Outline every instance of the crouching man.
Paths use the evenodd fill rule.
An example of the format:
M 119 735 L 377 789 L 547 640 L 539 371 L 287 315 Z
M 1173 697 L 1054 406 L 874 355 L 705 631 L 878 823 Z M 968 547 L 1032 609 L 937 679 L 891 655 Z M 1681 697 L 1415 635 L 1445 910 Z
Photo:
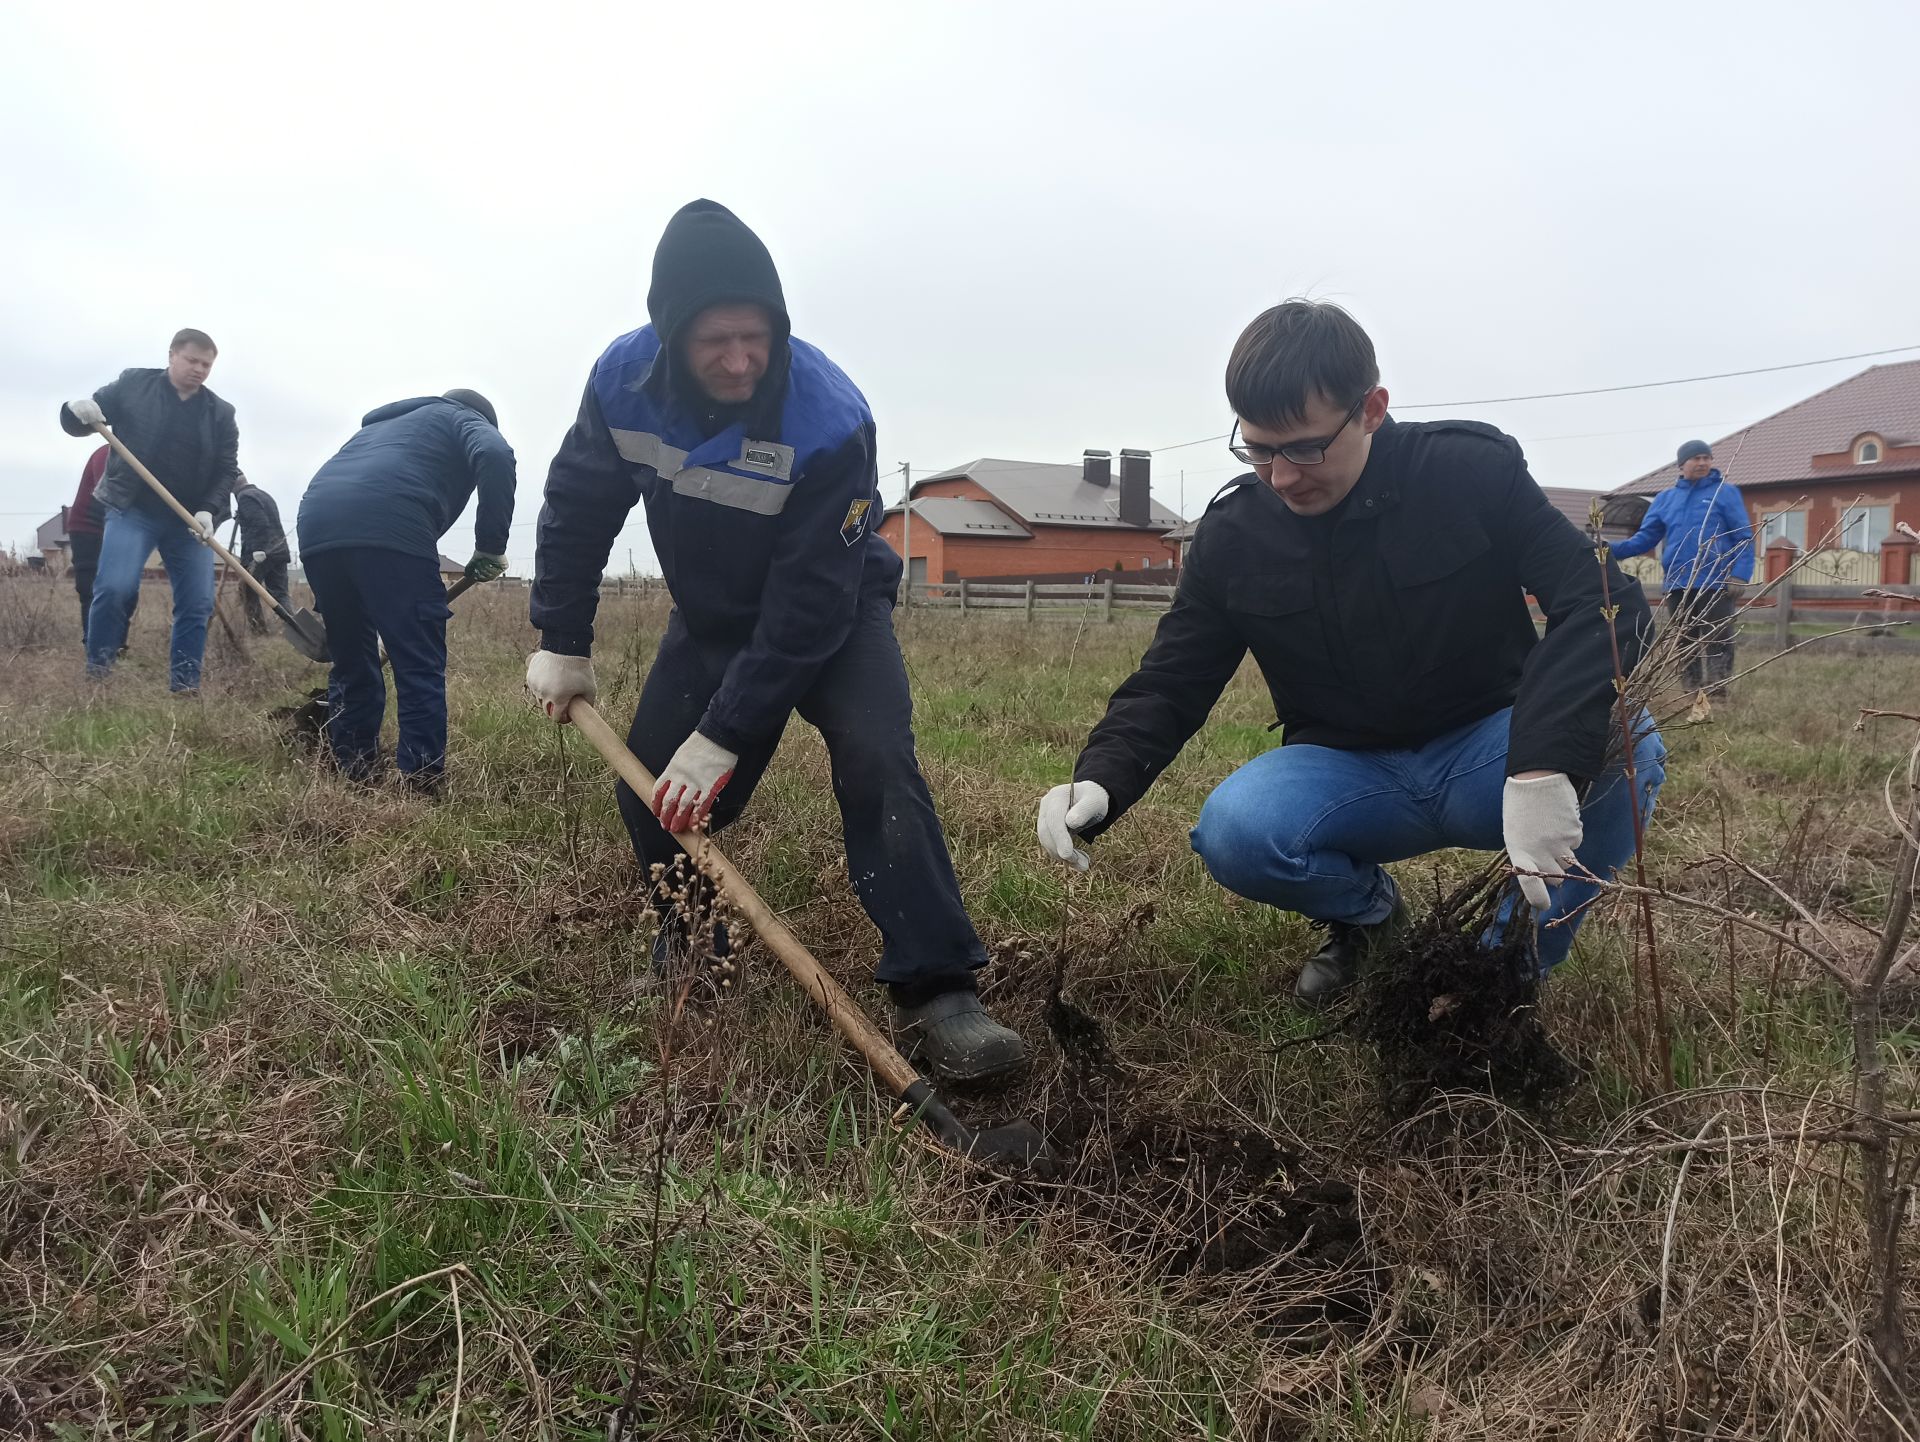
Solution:
M 861 392 L 820 350 L 792 336 L 777 269 L 762 241 L 727 209 L 703 199 L 675 214 L 657 247 L 648 302 L 652 323 L 615 340 L 594 366 L 577 420 L 552 463 L 540 518 L 531 617 L 543 640 L 527 669 L 527 685 L 551 717 L 564 722 L 571 701 L 596 695 L 591 653 L 599 583 L 614 539 L 638 499 L 675 606 L 633 718 L 627 744 L 660 783 L 652 798 L 618 786 L 617 799 L 643 873 L 672 879 L 681 850 L 670 834 L 706 821 L 716 831 L 741 813 L 795 710 L 821 733 L 828 750 L 851 883 L 884 942 L 876 973 L 889 987 L 907 1044 L 942 1080 L 989 1081 L 1025 1064 L 1022 1039 L 983 1010 L 973 980 L 986 952 L 964 909 L 945 840 L 914 752 L 908 683 L 891 619 L 902 563 L 873 529 L 880 514 L 873 419 Z M 664 917 L 654 957 L 664 967 L 686 958 L 706 928 L 655 896 Z M 729 940 L 715 927 L 712 952 L 724 956 Z
M 1078 759 L 1072 784 L 1054 787 L 1039 804 L 1038 835 L 1048 853 L 1085 865 L 1074 839 L 1096 837 L 1137 801 L 1198 728 L 1250 649 L 1269 687 L 1285 741 L 1235 771 L 1209 795 L 1190 839 L 1215 879 L 1236 894 L 1304 915 L 1326 928 L 1326 943 L 1303 964 L 1295 993 L 1319 1005 L 1349 986 L 1407 919 L 1400 892 L 1382 864 L 1449 847 L 1506 849 L 1537 920 L 1542 967 L 1564 961 L 1589 901 L 1633 850 L 1633 806 L 1648 815 L 1663 777 L 1664 745 L 1644 715 L 1636 726 L 1637 797 L 1623 781 L 1616 746 L 1614 646 L 1630 671 L 1651 629 L 1643 593 L 1609 561 L 1611 625 L 1593 544 L 1546 500 L 1513 438 L 1478 422 L 1395 422 L 1368 335 L 1338 306 L 1294 300 L 1264 312 L 1240 336 L 1227 366 L 1226 391 L 1238 424 L 1229 449 L 1253 470 L 1224 489 L 1200 521 L 1176 595 L 1136 673 L 1118 689 Z M 1530 593 L 1548 618 L 1545 637 L 1537 637 L 1527 606 Z

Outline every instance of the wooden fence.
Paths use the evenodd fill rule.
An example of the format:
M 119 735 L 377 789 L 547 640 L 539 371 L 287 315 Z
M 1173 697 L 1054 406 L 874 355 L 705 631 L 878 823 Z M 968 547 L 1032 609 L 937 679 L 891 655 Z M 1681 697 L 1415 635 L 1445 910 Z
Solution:
M 966 613 L 991 611 L 1019 613 L 1027 622 L 1051 618 L 1080 619 L 1087 616 L 1105 623 L 1124 613 L 1161 613 L 1169 608 L 1174 590 L 1169 586 L 1124 584 L 1109 578 L 1088 583 L 1044 583 L 1032 582 L 991 583 L 967 581 L 915 584 L 908 600 L 910 607 Z
M 1920 586 L 1804 585 L 1789 577 L 1754 592 L 1741 608 L 1740 625 L 1744 631 L 1766 633 L 1781 650 L 1805 637 L 1794 636 L 1794 625 L 1844 629 L 1871 627 L 1893 633 L 1871 638 L 1875 651 L 1920 654 Z M 990 614 L 1028 622 L 1055 620 L 1112 622 L 1123 615 L 1159 615 L 1170 607 L 1173 591 L 1170 587 L 1120 583 L 1109 578 L 1087 583 L 985 582 L 915 583 L 908 603 L 912 609 L 965 615 Z M 658 577 L 609 577 L 601 583 L 603 596 L 665 596 L 664 582 Z
M 1776 647 L 1783 650 L 1797 641 L 1792 628 L 1796 625 L 1812 625 L 1843 630 L 1867 626 L 1891 634 L 1872 637 L 1876 650 L 1920 653 L 1920 586 L 1834 585 L 1801 585 L 1790 575 L 1772 583 L 1742 606 L 1739 621 L 1743 630 L 1769 632 Z M 1868 631 L 1852 631 L 1855 636 L 1868 636 Z

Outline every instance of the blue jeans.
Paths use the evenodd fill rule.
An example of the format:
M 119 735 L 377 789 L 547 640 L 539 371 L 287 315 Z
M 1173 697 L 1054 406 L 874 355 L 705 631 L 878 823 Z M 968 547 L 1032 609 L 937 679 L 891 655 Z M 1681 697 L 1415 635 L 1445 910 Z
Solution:
M 125 509 L 109 509 L 103 533 L 86 633 L 88 674 L 99 679 L 109 674 L 127 635 L 129 619 L 139 595 L 142 571 L 150 554 L 157 548 L 174 594 L 169 684 L 175 692 L 199 687 L 208 622 L 213 610 L 215 567 L 213 553 L 174 515 L 137 506 Z
M 443 772 L 447 737 L 446 670 L 446 624 L 451 612 L 435 559 L 381 548 L 347 547 L 304 556 L 305 574 L 325 625 L 332 662 L 327 730 L 329 750 L 343 771 L 358 780 L 372 779 L 378 766 L 379 739 L 387 693 L 378 648 L 384 639 L 396 689 L 399 736 L 395 756 L 401 774 L 431 780 Z
M 1413 749 L 1356 751 L 1290 744 L 1268 751 L 1232 773 L 1208 798 L 1190 839 L 1216 881 L 1237 894 L 1324 921 L 1367 925 L 1388 917 L 1398 892 L 1381 864 L 1451 847 L 1502 850 L 1502 805 L 1511 710 L 1507 708 Z M 1582 869 L 1606 880 L 1633 854 L 1634 822 L 1623 772 L 1616 766 L 1593 782 L 1582 806 L 1584 841 L 1574 854 Z M 1572 876 L 1556 888 L 1537 935 L 1541 965 L 1549 969 L 1565 959 L 1599 885 Z M 1664 777 L 1665 746 L 1644 713 L 1637 724 L 1635 758 L 1644 825 Z

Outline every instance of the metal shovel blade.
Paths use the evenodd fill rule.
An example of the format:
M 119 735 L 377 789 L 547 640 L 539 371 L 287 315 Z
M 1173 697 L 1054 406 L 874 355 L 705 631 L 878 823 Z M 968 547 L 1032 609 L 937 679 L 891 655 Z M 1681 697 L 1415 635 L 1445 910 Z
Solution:
M 331 659 L 325 627 L 320 617 L 306 607 L 291 611 L 281 608 L 280 613 L 284 635 L 291 645 L 304 656 L 317 662 L 328 663 Z
M 921 1121 L 948 1147 L 968 1159 L 1020 1168 L 1046 1175 L 1056 1168 L 1059 1162 L 1038 1128 L 1026 1120 L 1017 1120 L 995 1127 L 973 1129 L 963 1124 L 935 1094 L 923 1078 L 902 1092 L 901 1100 L 915 1109 Z

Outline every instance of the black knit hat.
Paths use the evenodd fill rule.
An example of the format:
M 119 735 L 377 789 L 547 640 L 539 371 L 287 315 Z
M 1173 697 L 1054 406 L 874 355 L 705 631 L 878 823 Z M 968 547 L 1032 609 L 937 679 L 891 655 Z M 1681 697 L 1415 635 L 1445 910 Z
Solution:
M 732 303 L 756 303 L 771 311 L 777 350 L 787 339 L 791 329 L 780 280 L 771 255 L 761 240 L 730 211 L 712 200 L 698 199 L 681 208 L 668 223 L 655 253 L 648 304 L 652 324 L 670 349 L 675 347 L 683 328 L 708 307 Z
M 1710 445 L 1704 441 L 1695 439 L 1684 443 L 1678 448 L 1677 457 L 1677 463 L 1683 465 L 1690 459 L 1697 456 L 1703 456 L 1711 458 L 1712 452 Z

